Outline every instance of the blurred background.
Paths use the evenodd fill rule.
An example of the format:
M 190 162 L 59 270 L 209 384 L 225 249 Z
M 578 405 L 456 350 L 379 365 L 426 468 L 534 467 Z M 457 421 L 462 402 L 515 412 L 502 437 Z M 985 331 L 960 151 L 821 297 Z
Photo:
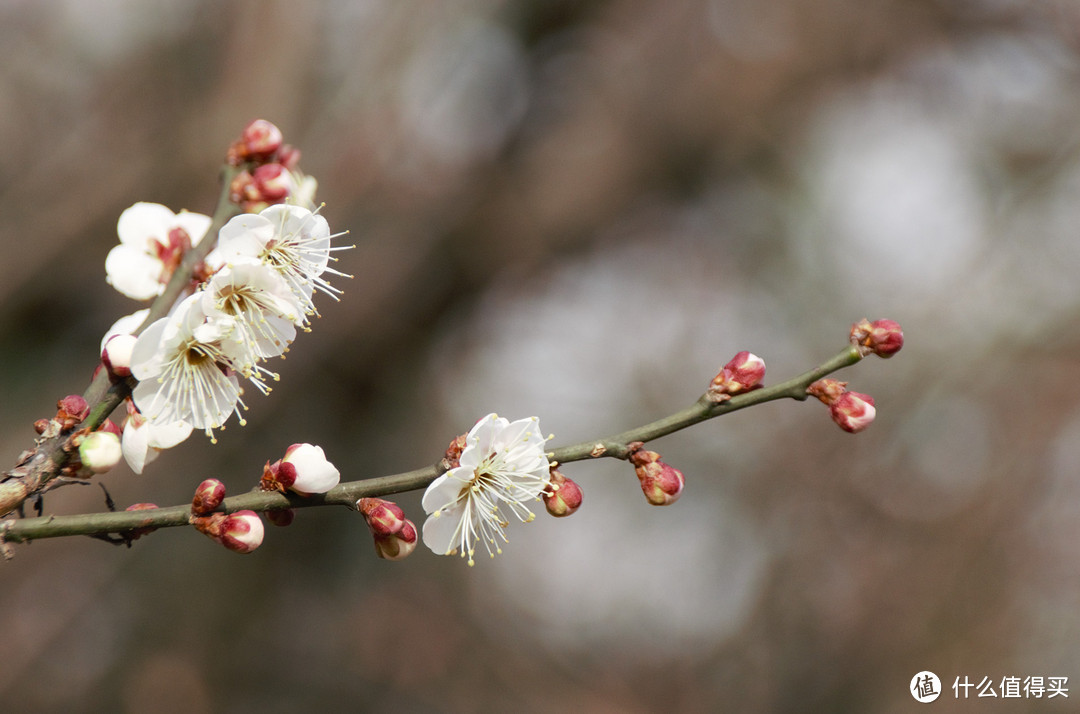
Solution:
M 293 442 L 318 442 L 350 481 L 429 465 L 481 415 L 538 416 L 557 446 L 614 433 L 686 407 L 739 349 L 764 357 L 772 384 L 816 365 L 843 347 L 852 321 L 890 317 L 904 326 L 908 345 L 890 362 L 872 358 L 837 375 L 877 399 L 878 421 L 859 437 L 840 432 L 818 402 L 777 402 L 715 420 L 650 444 L 688 477 L 683 499 L 669 508 L 648 507 L 626 463 L 577 463 L 564 470 L 585 488 L 585 506 L 573 518 L 512 525 L 504 555 L 471 568 L 421 547 L 401 564 L 377 560 L 363 520 L 345 509 L 309 509 L 242 558 L 190 530 L 168 529 L 120 549 L 88 538 L 33 542 L 0 568 L 0 709 L 15 712 L 696 712 L 909 711 L 911 677 L 929 669 L 943 680 L 942 710 L 985 711 L 985 699 L 955 699 L 953 681 L 1035 677 L 1069 677 L 1070 697 L 1012 699 L 1010 711 L 1068 711 L 1080 693 L 1080 240 L 1080 5 L 1066 0 L 686 0 L 255 1 L 2 0 L 0 7 L 0 369 L 0 459 L 9 469 L 60 396 L 85 389 L 106 327 L 138 306 L 105 285 L 104 264 L 121 210 L 140 200 L 211 213 L 222 153 L 251 118 L 271 119 L 300 150 L 333 230 L 349 230 L 357 248 L 342 255 L 344 300 L 319 302 L 322 319 L 295 343 L 271 396 L 252 395 L 247 427 L 230 425 L 214 446 L 197 434 L 137 477 L 121 466 L 100 479 L 121 508 L 133 502 L 185 503 L 200 480 L 216 476 L 241 493 Z M 50 493 L 48 514 L 105 510 L 97 485 Z M 415 492 L 398 500 L 419 526 L 424 516 Z

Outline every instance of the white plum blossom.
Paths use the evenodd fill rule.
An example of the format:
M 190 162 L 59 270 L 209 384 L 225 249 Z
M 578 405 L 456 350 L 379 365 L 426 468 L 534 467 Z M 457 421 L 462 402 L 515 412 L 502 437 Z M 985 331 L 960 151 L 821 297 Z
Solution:
M 219 231 L 218 256 L 225 264 L 256 263 L 267 266 L 280 274 L 299 303 L 304 314 L 317 314 L 311 298 L 316 288 L 336 299 L 340 291 L 332 286 L 321 276 L 326 273 L 345 275 L 327 266 L 333 258 L 330 253 L 346 246 L 333 247 L 330 240 L 340 234 L 331 235 L 327 221 L 320 215 L 297 205 L 279 204 L 268 207 L 256 215 L 244 214 L 233 218 Z
M 511 422 L 494 414 L 488 414 L 469 431 L 458 465 L 437 478 L 425 492 L 421 503 L 429 515 L 423 527 L 423 540 L 432 551 L 441 555 L 461 554 L 472 566 L 477 541 L 481 541 L 491 557 L 501 552 L 499 541 L 508 542 L 504 530 L 508 524 L 503 508 L 511 512 L 521 522 L 529 522 L 536 516 L 524 502 L 538 499 L 549 485 L 550 473 L 545 447 L 546 440 L 540 431 L 538 418 L 532 417 Z
M 201 241 L 213 221 L 209 216 L 185 211 L 176 214 L 161 204 L 140 202 L 126 209 L 118 219 L 117 230 L 121 242 L 111 250 L 106 259 L 107 282 L 124 295 L 139 300 L 149 299 L 161 294 L 166 284 L 187 250 Z
M 149 421 L 146 417 L 131 409 L 123 431 L 121 442 L 123 455 L 129 466 L 136 474 L 142 474 L 145 466 L 155 460 L 162 450 L 174 447 L 188 438 L 193 430 L 192 425 L 185 422 L 157 423 Z
M 241 392 L 235 372 L 249 371 L 253 359 L 234 318 L 220 313 L 207 314 L 202 308 L 202 294 L 196 293 L 183 300 L 171 315 L 155 322 L 139 336 L 132 354 L 131 372 L 139 381 L 131 396 L 140 412 L 154 423 L 185 422 L 212 435 L 211 429 L 221 426 L 232 412 L 237 412 Z
M 295 338 L 296 326 L 303 324 L 302 309 L 282 277 L 275 271 L 260 263 L 243 263 L 224 268 L 216 273 L 201 292 L 204 313 L 218 312 L 235 318 L 243 339 L 257 360 L 281 355 Z

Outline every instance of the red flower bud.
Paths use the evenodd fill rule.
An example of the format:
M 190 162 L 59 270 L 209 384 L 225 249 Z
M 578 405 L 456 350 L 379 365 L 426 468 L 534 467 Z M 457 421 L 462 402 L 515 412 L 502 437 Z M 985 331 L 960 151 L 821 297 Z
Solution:
M 856 346 L 862 356 L 872 353 L 884 358 L 889 358 L 902 348 L 904 339 L 901 326 L 893 320 L 883 319 L 872 322 L 865 319 L 852 325 L 850 336 L 851 343 Z
M 83 421 L 89 415 L 89 406 L 84 398 L 79 395 L 69 395 L 57 401 L 57 406 L 58 410 L 56 418 L 61 424 L 61 430 L 68 430 L 74 427 Z
M 638 448 L 629 455 L 629 460 L 634 466 L 643 492 L 650 504 L 659 506 L 672 504 L 680 498 L 685 482 L 684 474 L 678 470 L 662 461 L 658 453 L 645 450 L 640 442 L 635 442 Z
M 281 147 L 283 136 L 279 128 L 269 121 L 262 119 L 256 119 L 248 124 L 243 130 L 241 136 L 241 142 L 248 158 L 262 158 L 269 157 Z
M 191 508 L 193 514 L 199 516 L 212 512 L 222 503 L 226 494 L 226 486 L 218 479 L 206 479 L 196 488 Z
M 556 517 L 563 517 L 571 515 L 579 509 L 583 500 L 583 492 L 578 484 L 564 475 L 553 465 L 550 471 L 550 490 L 543 493 L 543 500 L 548 513 Z

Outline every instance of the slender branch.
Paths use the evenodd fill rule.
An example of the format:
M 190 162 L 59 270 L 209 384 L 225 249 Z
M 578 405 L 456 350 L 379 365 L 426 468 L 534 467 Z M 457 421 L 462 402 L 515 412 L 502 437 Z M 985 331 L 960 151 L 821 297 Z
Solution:
M 602 457 L 626 459 L 630 452 L 628 445 L 633 442 L 648 442 L 718 416 L 766 402 L 788 398 L 801 401 L 807 398 L 807 386 L 831 373 L 854 364 L 862 359 L 857 347 L 849 347 L 814 369 L 779 384 L 740 394 L 720 403 L 713 403 L 703 397 L 690 407 L 653 422 L 607 438 L 586 441 L 554 449 L 549 455 L 553 460 L 564 463 Z M 123 534 L 138 529 L 188 525 L 190 521 L 190 506 L 182 505 L 160 509 L 5 520 L 0 523 L 0 542 L 20 542 L 44 538 L 77 535 Z M 241 510 L 266 511 L 332 505 L 354 508 L 358 498 L 384 496 L 425 488 L 440 474 L 440 466 L 434 465 L 409 472 L 343 483 L 326 493 L 309 497 L 257 491 L 226 498 L 219 510 L 228 514 Z
M 87 418 L 75 428 L 44 439 L 30 452 L 22 457 L 16 468 L 6 473 L 0 488 L 9 496 L 0 497 L 3 513 L 20 508 L 25 500 L 44 492 L 58 484 L 56 480 L 69 460 L 73 450 L 68 443 L 73 433 L 80 431 L 97 429 L 131 392 L 136 383 L 133 377 L 113 383 L 105 369 L 100 369 L 83 395 L 90 409 Z M 135 332 L 137 334 L 158 319 L 168 314 L 173 304 L 190 282 L 196 267 L 215 245 L 217 233 L 228 220 L 241 212 L 239 207 L 230 201 L 229 194 L 231 181 L 244 167 L 236 167 L 225 164 L 222 170 L 222 186 L 211 224 L 202 240 L 186 253 L 163 292 L 152 304 L 147 318 Z

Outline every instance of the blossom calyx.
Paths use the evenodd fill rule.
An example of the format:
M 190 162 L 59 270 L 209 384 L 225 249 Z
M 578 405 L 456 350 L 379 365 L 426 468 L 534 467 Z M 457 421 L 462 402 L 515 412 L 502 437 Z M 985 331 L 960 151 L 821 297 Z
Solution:
M 250 510 L 242 510 L 231 514 L 215 513 L 205 516 L 192 518 L 192 523 L 197 529 L 229 549 L 242 554 L 249 553 L 261 545 L 264 535 L 264 526 L 257 513 Z
M 563 517 L 571 515 L 579 509 L 583 500 L 583 492 L 578 484 L 564 475 L 553 464 L 550 469 L 550 480 L 548 490 L 544 492 L 543 499 L 546 509 L 550 515 L 557 517 Z
M 287 490 L 291 490 L 300 495 L 307 496 L 317 493 L 326 493 L 340 482 L 340 472 L 327 460 L 321 447 L 305 443 L 291 445 L 283 458 L 272 464 L 267 462 L 260 483 L 261 490 L 266 491 L 276 490 L 283 493 Z
M 764 361 L 759 357 L 747 351 L 740 351 L 728 362 L 712 380 L 706 392 L 706 397 L 709 401 L 717 403 L 730 399 L 732 395 L 759 388 L 764 377 L 766 368 Z
M 644 449 L 642 442 L 633 442 L 629 446 L 632 450 L 628 459 L 634 466 L 644 495 L 650 504 L 659 506 L 672 504 L 679 499 L 685 484 L 685 478 L 681 471 L 662 461 L 658 453 Z
M 204 515 L 213 511 L 220 506 L 226 495 L 226 487 L 220 480 L 211 478 L 205 480 L 196 488 L 191 507 L 192 514 L 199 516 Z
M 872 353 L 884 358 L 889 358 L 901 349 L 904 341 L 902 328 L 896 321 L 885 319 L 877 320 L 873 322 L 864 319 L 852 325 L 850 336 L 850 341 L 858 350 L 862 357 Z

